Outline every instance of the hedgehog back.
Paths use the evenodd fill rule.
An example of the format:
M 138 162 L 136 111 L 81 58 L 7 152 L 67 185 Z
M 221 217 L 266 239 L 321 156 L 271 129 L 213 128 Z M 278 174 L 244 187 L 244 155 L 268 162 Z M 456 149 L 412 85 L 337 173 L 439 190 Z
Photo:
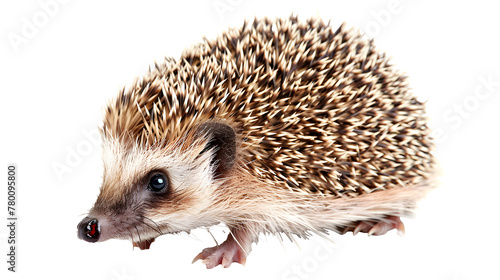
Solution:
M 240 28 L 230 29 L 214 40 L 208 40 L 185 50 L 179 60 L 167 59 L 164 64 L 158 65 L 127 91 L 123 90 L 115 102 L 109 104 L 104 123 L 105 135 L 117 137 L 126 133 L 142 145 L 148 145 L 165 139 L 167 143 L 177 141 L 193 127 L 213 119 L 223 121 L 233 126 L 241 137 L 241 150 L 239 162 L 243 169 L 261 180 L 281 188 L 335 196 L 353 196 L 418 183 L 429 178 L 433 166 L 432 143 L 423 104 L 410 94 L 407 79 L 389 63 L 389 58 L 355 30 L 347 30 L 343 24 L 336 30 L 316 18 L 300 22 L 296 17 L 275 20 L 263 19 L 247 22 Z

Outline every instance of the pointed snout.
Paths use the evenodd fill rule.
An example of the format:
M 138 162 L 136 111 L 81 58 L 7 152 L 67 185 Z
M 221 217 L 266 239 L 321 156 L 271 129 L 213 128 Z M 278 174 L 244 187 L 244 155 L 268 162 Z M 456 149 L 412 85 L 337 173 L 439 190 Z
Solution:
M 77 227 L 78 231 L 78 237 L 83 240 L 89 242 L 96 242 L 99 240 L 100 236 L 100 226 L 98 220 L 93 218 L 86 217 L 79 223 Z

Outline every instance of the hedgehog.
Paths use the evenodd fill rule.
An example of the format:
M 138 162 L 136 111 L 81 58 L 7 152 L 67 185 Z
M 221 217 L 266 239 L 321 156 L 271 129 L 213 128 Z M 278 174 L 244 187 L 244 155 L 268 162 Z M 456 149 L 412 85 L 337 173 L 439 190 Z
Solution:
M 234 262 L 244 264 L 252 246 L 262 233 L 280 237 L 307 238 L 313 234 L 324 236 L 330 233 L 362 232 L 371 235 L 381 235 L 392 229 L 404 232 L 404 226 L 400 218 L 413 216 L 416 203 L 432 188 L 435 166 L 432 141 L 425 111 L 425 104 L 412 95 L 407 78 L 391 64 L 388 57 L 360 32 L 343 24 L 337 30 L 317 17 L 302 21 L 293 15 L 288 18 L 262 18 L 244 22 L 243 26 L 227 30 L 214 40 L 204 39 L 202 43 L 187 48 L 178 60 L 168 58 L 150 68 L 146 75 L 120 91 L 117 98 L 108 103 L 101 128 L 104 172 L 100 193 L 88 214 L 77 226 L 78 237 L 90 243 L 112 239 L 132 240 L 133 246 L 146 250 L 158 236 L 222 224 L 230 228 L 227 240 L 216 246 L 202 250 L 192 261 L 202 260 L 207 268 L 228 267 Z

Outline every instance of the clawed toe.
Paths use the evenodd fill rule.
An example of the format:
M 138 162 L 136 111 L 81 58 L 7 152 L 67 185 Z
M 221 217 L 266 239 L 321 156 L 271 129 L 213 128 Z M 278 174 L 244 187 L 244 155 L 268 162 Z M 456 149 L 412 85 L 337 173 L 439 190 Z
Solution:
M 378 222 L 378 223 L 371 228 L 368 233 L 369 236 L 373 235 L 377 236 L 378 235 L 382 235 L 393 229 L 397 229 L 399 235 L 403 235 L 405 231 L 404 225 L 400 219 L 401 218 L 397 217 L 392 216 L 387 218 L 387 220 Z
M 353 233 L 353 235 L 355 235 L 360 232 L 366 232 L 370 230 L 373 226 L 373 224 L 369 222 L 361 222 L 354 228 Z
M 241 248 L 240 244 L 237 243 L 232 236 L 228 236 L 230 237 L 223 243 L 221 245 L 205 249 L 200 253 L 193 259 L 193 263 L 199 260 L 202 260 L 202 263 L 205 264 L 208 269 L 210 269 L 220 265 L 225 268 L 228 268 L 234 262 L 244 265 L 246 261 L 247 252 Z
M 225 268 L 228 268 L 234 262 L 244 265 L 246 261 L 246 256 L 244 252 L 239 248 L 234 248 L 231 246 L 223 246 L 226 244 L 222 244 L 221 246 L 209 248 L 206 248 L 193 259 L 193 263 L 199 260 L 202 260 L 202 263 L 205 264 L 207 269 L 210 269 L 220 265 Z
M 354 235 L 360 232 L 366 233 L 370 236 L 373 235 L 375 236 L 382 235 L 393 229 L 397 229 L 399 235 L 404 235 L 405 231 L 404 225 L 400 218 L 396 216 L 388 216 L 382 220 L 374 221 L 361 221 L 355 226 L 346 227 L 343 232 L 344 234 L 347 232 L 352 231 Z

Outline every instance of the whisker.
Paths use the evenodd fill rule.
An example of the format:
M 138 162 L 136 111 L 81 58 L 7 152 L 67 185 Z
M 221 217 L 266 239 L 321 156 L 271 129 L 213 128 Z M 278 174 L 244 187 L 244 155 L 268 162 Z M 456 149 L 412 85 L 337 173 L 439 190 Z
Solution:
M 141 217 L 146 219 L 152 222 L 158 229 L 157 231 L 159 231 L 159 233 L 163 235 L 164 234 L 161 230 L 161 229 L 158 224 L 151 219 L 145 216 L 141 215 L 140 215 Z M 146 225 L 148 224 L 146 223 L 145 223 Z
M 209 228 L 207 228 L 208 233 L 209 233 L 215 242 L 217 247 L 219 247 L 219 245 L 217 241 L 211 232 Z
M 89 212 L 85 212 L 87 213 L 80 214 L 79 216 L 88 216 Z
M 134 225 L 135 230 L 136 229 L 140 243 L 142 243 L 142 242 L 139 231 L 137 227 L 137 226 Z
M 184 180 L 179 184 L 179 187 L 182 187 L 184 183 L 186 183 L 189 178 L 186 176 Z
M 137 203 L 137 205 L 132 208 L 132 212 L 133 210 L 134 212 L 144 204 L 142 203 Z
M 153 230 L 157 232 L 161 235 L 162 235 L 164 234 L 160 231 L 157 231 L 159 230 L 155 228 L 143 221 L 140 221 L 141 223 L 147 226 Z
M 132 233 L 128 227 L 125 228 L 129 231 L 132 242 L 135 243 L 134 238 Z M 121 223 L 124 224 L 122 223 L 128 224 L 128 223 L 121 221 L 123 222 L 119 222 Z

